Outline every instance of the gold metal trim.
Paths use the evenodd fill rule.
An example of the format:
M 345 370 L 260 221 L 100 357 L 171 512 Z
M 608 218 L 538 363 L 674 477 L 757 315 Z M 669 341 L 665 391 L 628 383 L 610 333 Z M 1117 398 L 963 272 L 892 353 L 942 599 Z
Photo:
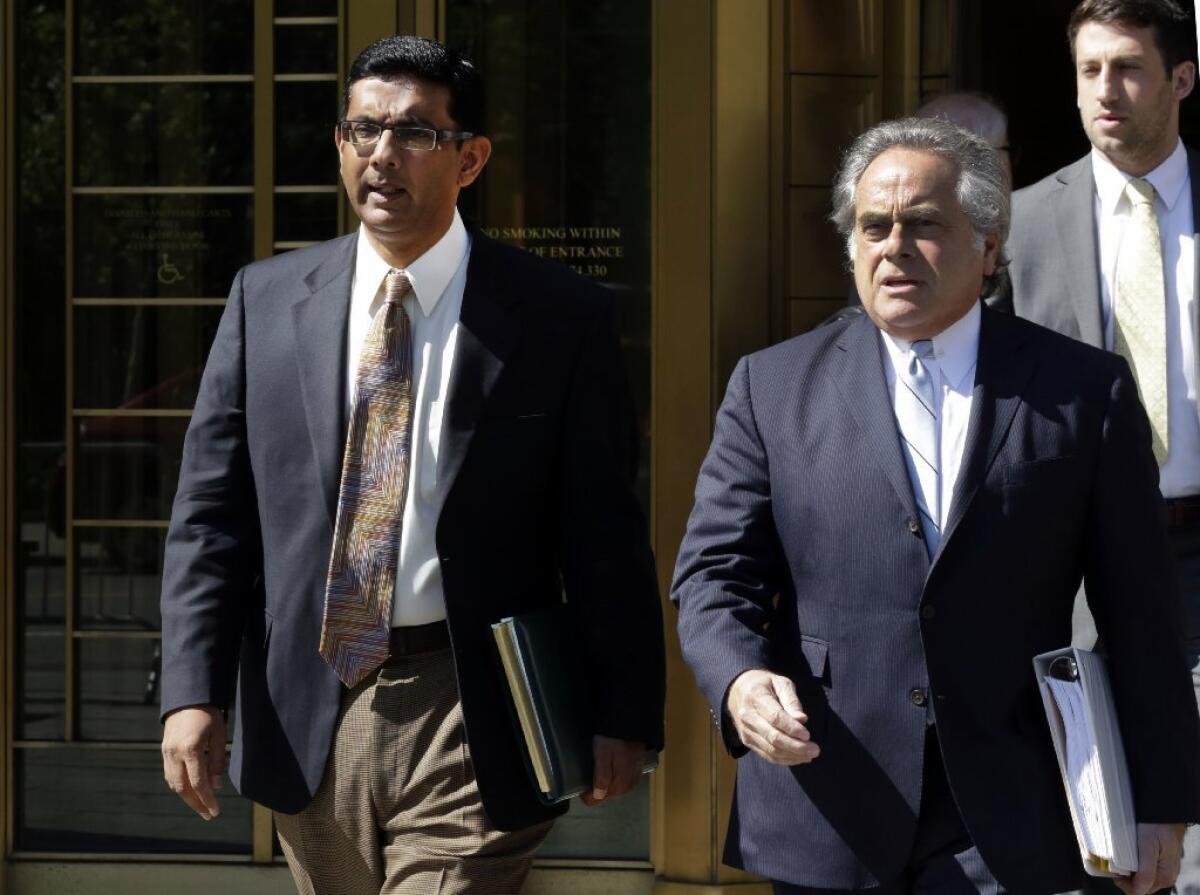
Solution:
M 134 307 L 139 306 L 162 307 L 225 306 L 228 300 L 224 298 L 144 298 L 125 297 L 121 298 L 73 298 L 73 304 L 77 307 Z
M 65 400 L 66 414 L 64 439 L 65 445 L 65 507 L 64 608 L 64 739 L 69 741 L 75 740 L 77 710 L 75 644 L 71 636 L 75 621 L 75 549 L 74 516 L 76 433 L 71 411 L 74 406 L 74 317 L 71 300 L 74 295 L 74 207 L 75 203 L 74 170 L 74 88 L 65 91 L 63 136 L 65 141 L 64 159 L 65 186 L 64 251 L 66 313 L 65 318 Z M 64 0 L 65 35 L 64 72 L 69 84 L 74 70 L 75 0 Z
M 292 194 L 319 194 L 338 193 L 340 190 L 336 184 L 332 185 L 276 185 L 274 189 L 275 195 Z
M 338 77 L 336 73 L 285 73 L 283 74 L 276 74 L 273 76 L 275 83 L 289 83 L 322 82 L 337 81 Z
M 278 241 L 273 244 L 274 249 L 279 250 L 292 250 L 320 244 L 319 241 Z
M 286 26 L 323 25 L 336 25 L 340 23 L 341 19 L 337 16 L 330 16 L 326 17 L 320 16 L 284 16 L 282 17 L 275 17 L 273 21 L 273 25 Z
M 161 743 L 149 741 L 117 741 L 83 740 L 72 742 L 67 742 L 60 740 L 20 740 L 14 742 L 15 748 L 26 750 L 75 749 L 91 751 L 105 751 L 115 749 L 119 749 L 131 751 L 157 751 L 161 749 Z
M 214 853 L 110 853 L 17 851 L 10 856 L 15 860 L 28 861 L 50 860 L 55 861 L 96 861 L 168 863 L 184 861 L 189 863 L 194 861 L 237 863 L 275 863 L 273 852 L 269 861 L 260 862 L 255 857 Z M 654 870 L 650 862 L 642 861 L 593 859 L 541 859 L 535 858 L 532 863 L 533 868 L 544 870 L 644 871 Z M 46 746 L 60 746 L 69 745 L 73 748 L 127 748 L 132 744 L 91 741 L 82 742 L 77 745 L 54 743 L 47 741 Z M 149 743 L 137 745 L 147 751 L 159 748 L 158 744 Z M 267 818 L 271 819 L 270 809 L 263 808 Z M 281 856 L 278 863 L 284 863 Z M 263 807 L 255 803 L 255 808 Z
M 273 863 L 274 857 L 273 839 L 274 835 L 273 815 L 270 809 L 257 803 L 252 803 L 252 861 L 257 864 L 268 864 Z
M 444 40 L 443 28 L 444 16 L 440 15 L 441 11 L 439 0 L 413 0 L 414 32 L 418 36 Z
M 254 185 L 254 255 L 257 260 L 274 254 L 274 213 L 275 179 L 274 159 L 276 135 L 274 99 L 275 83 L 304 79 L 276 74 L 274 53 L 275 25 L 292 25 L 301 21 L 301 17 L 274 17 L 274 0 L 259 0 L 255 5 L 255 25 L 254 52 L 255 68 L 254 113 L 257 126 L 253 163 Z M 254 863 L 269 862 L 272 852 L 272 824 L 270 813 L 256 804 L 253 808 L 251 858 Z
M 714 194 L 714 130 L 715 0 L 661 0 L 653 5 L 652 112 L 651 464 L 651 529 L 662 594 L 669 593 L 670 559 L 677 550 L 691 504 L 698 469 L 711 435 L 713 394 L 711 388 Z M 675 627 L 667 626 L 667 749 L 652 780 L 651 857 L 660 880 L 715 880 L 716 838 L 713 728 L 705 705 L 681 656 Z M 692 148 L 683 156 L 671 150 L 681 144 Z
M 165 529 L 169 527 L 169 520 L 121 519 L 71 519 L 70 528 L 158 528 Z
M 89 186 L 87 187 L 72 187 L 69 192 L 74 195 L 238 195 L 255 194 L 255 186 Z
M 254 74 L 182 74 L 180 75 L 77 75 L 72 77 L 71 82 L 78 85 L 95 84 L 163 84 L 186 83 L 254 83 Z
M 189 418 L 193 415 L 191 410 L 182 408 L 77 408 L 72 411 L 74 417 L 131 417 L 154 418 Z
M 253 157 L 253 185 L 249 190 L 254 195 L 253 208 L 254 258 L 259 259 L 269 257 L 273 252 L 274 211 L 273 206 L 275 130 L 274 99 L 274 0 L 259 0 L 254 5 L 254 74 L 255 78 L 253 104 L 254 119 L 258 124 L 255 135 Z
M 142 862 L 156 864 L 204 862 L 218 864 L 249 864 L 253 861 L 251 855 L 235 855 L 211 853 L 192 853 L 164 854 L 154 853 L 54 852 L 14 851 L 10 856 L 13 861 L 23 862 L 46 861 L 58 863 L 91 862 L 106 863 L 129 863 Z M 153 883 L 161 883 L 163 879 L 156 877 Z
M 534 858 L 533 867 L 544 869 L 600 870 L 631 870 L 642 871 L 655 869 L 650 861 L 610 859 L 598 859 Z
M 144 640 L 160 640 L 162 635 L 161 631 L 155 630 L 99 628 L 76 629 L 72 636 L 78 640 L 112 640 L 121 639 Z

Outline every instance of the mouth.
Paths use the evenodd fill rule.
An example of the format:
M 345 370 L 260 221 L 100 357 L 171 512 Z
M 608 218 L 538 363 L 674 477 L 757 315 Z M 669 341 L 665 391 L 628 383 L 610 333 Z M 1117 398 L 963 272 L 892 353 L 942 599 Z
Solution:
M 922 285 L 920 280 L 913 278 L 901 276 L 888 276 L 881 279 L 881 287 L 890 294 L 897 295 L 905 294 L 916 290 Z
M 369 196 L 374 198 L 378 201 L 387 202 L 392 201 L 400 197 L 406 193 L 405 189 L 397 185 L 384 182 L 378 183 L 370 183 L 366 184 Z
M 1094 120 L 1099 126 L 1107 128 L 1113 128 L 1123 124 L 1126 120 L 1126 116 L 1121 115 L 1114 113 L 1104 113 L 1096 116 Z

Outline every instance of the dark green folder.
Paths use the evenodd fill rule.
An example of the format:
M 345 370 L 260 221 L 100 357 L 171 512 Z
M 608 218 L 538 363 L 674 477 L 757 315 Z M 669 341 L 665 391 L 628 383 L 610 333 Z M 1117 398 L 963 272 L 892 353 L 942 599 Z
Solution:
M 593 724 L 588 680 L 565 603 L 505 619 L 491 626 L 511 696 L 518 735 L 524 743 L 528 769 L 539 798 L 547 805 L 562 801 L 588 790 L 592 784 L 593 758 L 592 752 Z M 657 753 L 649 752 L 644 770 L 650 770 L 657 765 Z

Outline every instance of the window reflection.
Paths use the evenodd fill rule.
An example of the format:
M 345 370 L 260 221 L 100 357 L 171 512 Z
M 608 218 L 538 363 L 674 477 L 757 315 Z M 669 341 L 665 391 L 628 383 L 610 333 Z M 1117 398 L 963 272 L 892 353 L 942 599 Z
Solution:
M 587 3 L 561 3 L 556 0 L 446 0 L 446 43 L 463 49 L 480 67 L 486 88 L 485 128 L 496 147 L 484 176 L 460 201 L 465 215 L 478 221 L 486 234 L 567 266 L 607 286 L 614 295 L 623 352 L 642 428 L 638 493 L 647 508 L 649 495 L 650 261 L 650 5 L 641 0 L 597 0 Z M 539 853 L 542 857 L 647 858 L 649 848 L 648 785 L 646 781 L 634 794 L 594 810 L 575 805 L 557 824 Z

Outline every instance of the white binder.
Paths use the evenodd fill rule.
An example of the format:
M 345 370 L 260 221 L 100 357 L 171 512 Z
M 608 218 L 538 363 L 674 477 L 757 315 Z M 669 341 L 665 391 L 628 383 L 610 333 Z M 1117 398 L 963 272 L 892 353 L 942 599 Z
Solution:
M 1091 876 L 1128 876 L 1138 869 L 1137 834 L 1131 783 L 1106 664 L 1102 657 L 1087 650 L 1068 648 L 1036 656 L 1033 662 L 1085 869 Z

